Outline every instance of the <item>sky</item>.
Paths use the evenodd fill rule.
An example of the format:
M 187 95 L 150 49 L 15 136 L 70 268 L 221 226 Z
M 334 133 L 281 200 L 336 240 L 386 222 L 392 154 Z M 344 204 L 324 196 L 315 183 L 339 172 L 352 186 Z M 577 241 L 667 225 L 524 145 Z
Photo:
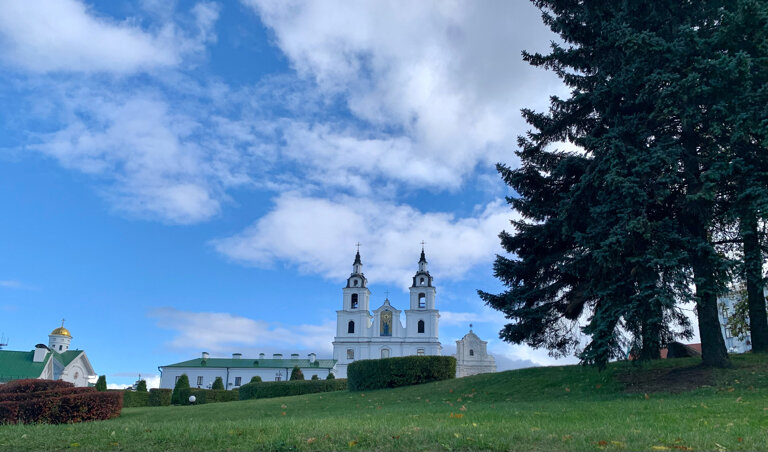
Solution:
M 497 336 L 506 319 L 479 300 L 477 289 L 498 293 L 504 289 L 491 273 L 495 254 L 503 253 L 497 236 L 515 215 L 503 198 L 511 194 L 494 169 L 498 161 L 515 167 L 516 139 L 528 129 L 520 114 L 521 108 L 547 109 L 549 95 L 566 93 L 555 75 L 523 63 L 520 51 L 546 51 L 554 36 L 542 24 L 539 12 L 526 1 L 354 1 L 231 0 L 227 1 L 113 0 L 6 0 L 0 3 L 0 256 L 0 333 L 11 350 L 30 350 L 64 320 L 73 337 L 72 347 L 85 350 L 95 369 L 115 387 L 132 383 L 140 373 L 152 386 L 158 384 L 159 366 L 193 358 L 205 350 L 216 356 L 299 353 L 331 358 L 336 315 L 358 242 L 375 309 L 387 294 L 395 308 L 407 308 L 409 279 L 416 271 L 422 240 L 437 290 L 441 342 L 447 355 L 470 327 L 485 341 L 501 369 L 553 364 L 546 351 L 501 342 Z

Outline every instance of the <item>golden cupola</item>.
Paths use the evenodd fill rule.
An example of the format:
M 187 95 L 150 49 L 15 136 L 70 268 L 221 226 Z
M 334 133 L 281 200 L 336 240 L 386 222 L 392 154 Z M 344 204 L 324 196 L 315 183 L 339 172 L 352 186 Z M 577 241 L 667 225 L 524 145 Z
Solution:
M 64 322 L 62 319 L 62 325 L 52 331 L 49 335 L 49 347 L 50 349 L 60 353 L 68 350 L 71 342 L 72 338 L 70 331 L 64 327 Z

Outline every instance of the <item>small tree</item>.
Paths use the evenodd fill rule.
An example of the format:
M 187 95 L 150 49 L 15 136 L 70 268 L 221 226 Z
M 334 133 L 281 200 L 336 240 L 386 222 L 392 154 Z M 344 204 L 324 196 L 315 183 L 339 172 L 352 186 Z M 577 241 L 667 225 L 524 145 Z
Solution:
M 294 367 L 291 373 L 290 378 L 291 381 L 296 380 L 303 380 L 305 379 L 303 374 L 301 370 L 298 366 L 294 366 Z
M 317 374 L 313 374 L 315 375 L 312 375 L 311 380 L 319 380 L 319 378 Z
M 172 394 L 171 401 L 172 404 L 185 404 L 190 394 L 190 388 L 188 376 L 186 374 L 182 374 L 177 380 Z
M 136 391 L 139 392 L 148 392 L 146 380 L 142 379 L 140 380 L 139 380 L 136 387 Z
M 329 372 L 328 376 L 327 376 L 326 380 L 331 380 L 335 379 L 335 378 L 334 374 Z
M 107 389 L 106 376 L 104 375 L 100 375 L 96 383 L 95 388 L 98 391 L 106 391 Z
M 221 377 L 217 377 L 212 385 L 211 389 L 216 390 L 223 390 L 225 389 L 222 378 Z
M 262 378 L 260 376 L 256 375 L 251 378 L 250 383 L 262 382 Z

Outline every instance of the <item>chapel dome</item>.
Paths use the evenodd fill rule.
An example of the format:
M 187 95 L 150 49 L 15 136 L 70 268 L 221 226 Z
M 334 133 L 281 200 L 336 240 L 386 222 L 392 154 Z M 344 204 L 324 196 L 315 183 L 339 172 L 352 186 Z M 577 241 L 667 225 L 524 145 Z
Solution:
M 55 329 L 49 334 L 54 335 L 59 335 L 64 336 L 71 337 L 71 332 L 62 326 Z

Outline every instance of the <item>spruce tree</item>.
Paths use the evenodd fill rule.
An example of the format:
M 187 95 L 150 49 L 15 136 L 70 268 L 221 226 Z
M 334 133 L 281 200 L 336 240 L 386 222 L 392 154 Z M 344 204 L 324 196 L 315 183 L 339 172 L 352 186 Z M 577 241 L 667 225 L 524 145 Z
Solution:
M 223 381 L 221 377 L 216 377 L 211 387 L 212 390 L 223 390 L 225 389 Z
M 142 379 L 138 381 L 136 389 L 137 392 L 148 392 L 146 380 Z
M 290 381 L 299 380 L 303 380 L 305 379 L 303 373 L 299 367 L 298 366 L 294 366 L 291 372 L 290 377 Z
M 190 388 L 189 379 L 186 374 L 182 374 L 177 380 L 174 387 L 171 398 L 171 403 L 177 405 L 181 405 L 186 404 L 191 393 Z
M 102 375 L 100 376 L 99 376 L 95 386 L 96 391 L 107 391 L 106 375 Z
M 329 373 L 327 377 L 326 376 L 326 380 L 333 380 L 335 379 L 335 375 L 333 373 Z

